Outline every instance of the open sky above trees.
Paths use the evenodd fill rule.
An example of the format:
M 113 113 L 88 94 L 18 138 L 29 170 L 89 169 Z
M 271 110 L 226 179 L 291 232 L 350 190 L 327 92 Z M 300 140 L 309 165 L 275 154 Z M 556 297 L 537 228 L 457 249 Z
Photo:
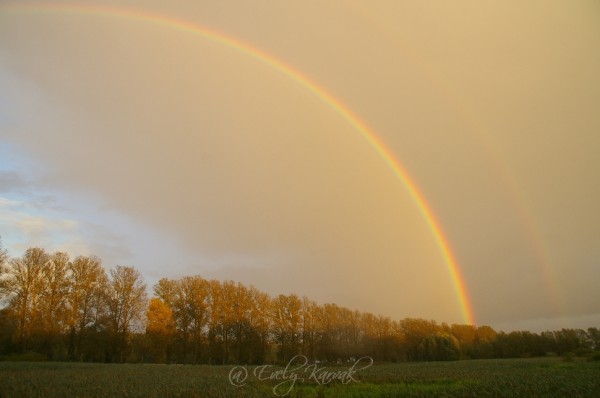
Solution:
M 106 267 L 134 265 L 150 287 L 163 277 L 176 279 L 192 275 L 243 282 L 273 296 L 290 293 L 396 319 L 415 317 L 451 323 L 464 323 L 456 288 L 439 245 L 411 194 L 378 151 L 326 98 L 333 98 L 369 127 L 422 193 L 457 260 L 478 325 L 491 325 L 495 330 L 583 328 L 600 324 L 600 213 L 596 205 L 600 202 L 600 112 L 600 4 L 596 1 L 458 2 L 408 1 L 275 3 L 271 2 L 125 1 L 100 0 L 88 2 L 0 2 L 0 235 L 11 256 L 19 257 L 32 245 L 79 255 L 98 255 Z M 243 44 L 237 47 L 162 21 L 165 17 Z M 274 60 L 294 69 L 319 87 L 321 96 L 273 65 Z

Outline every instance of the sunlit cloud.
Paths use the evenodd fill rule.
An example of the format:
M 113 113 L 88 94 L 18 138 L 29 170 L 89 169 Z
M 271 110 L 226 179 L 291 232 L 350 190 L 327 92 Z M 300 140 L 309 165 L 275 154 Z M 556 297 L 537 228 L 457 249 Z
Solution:
M 25 203 L 0 197 L 0 225 L 5 243 L 10 247 L 11 251 L 22 252 L 28 247 L 33 246 L 44 247 L 50 250 L 62 250 L 76 252 L 87 249 L 80 236 L 78 223 L 72 220 L 32 214 L 34 209 Z
M 195 274 L 250 283 L 270 293 L 304 293 L 315 299 L 400 318 L 411 315 L 451 322 L 463 321 L 452 281 L 432 235 L 409 194 L 380 156 L 352 125 L 306 87 L 248 53 L 259 50 L 302 73 L 364 120 L 413 178 L 437 218 L 460 265 L 478 322 L 518 327 L 522 325 L 576 324 L 579 318 L 600 312 L 600 287 L 596 276 L 600 250 L 599 175 L 600 83 L 600 28 L 594 18 L 598 10 L 553 2 L 485 4 L 466 0 L 446 7 L 430 2 L 382 2 L 344 6 L 301 2 L 282 6 L 270 4 L 176 2 L 130 0 L 123 2 L 101 1 L 102 8 L 126 7 L 130 16 L 145 12 L 157 18 L 133 18 L 114 12 L 97 13 L 91 2 L 73 2 L 88 12 L 70 12 L 42 1 L 43 7 L 0 9 L 0 235 L 15 255 L 30 245 L 100 255 L 109 266 L 133 262 L 149 280 Z M 225 35 L 253 49 L 245 52 L 171 24 L 152 23 L 165 17 Z

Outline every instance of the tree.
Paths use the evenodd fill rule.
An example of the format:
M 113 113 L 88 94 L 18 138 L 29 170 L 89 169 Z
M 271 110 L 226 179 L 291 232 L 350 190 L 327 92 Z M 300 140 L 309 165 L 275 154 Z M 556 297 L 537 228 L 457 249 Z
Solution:
M 302 333 L 300 328 L 302 323 L 301 308 L 302 310 L 302 302 L 296 294 L 290 295 L 280 295 L 273 299 L 272 305 L 273 332 L 279 345 L 279 359 L 285 362 L 299 353 L 300 347 L 300 340 Z
M 376 319 L 375 325 L 377 333 L 377 349 L 375 352 L 378 358 L 385 361 L 394 360 L 396 356 L 395 342 L 395 338 L 394 334 L 397 328 L 395 328 L 393 323 L 389 317 L 384 317 L 380 315 Z
M 212 291 L 210 282 L 198 276 L 188 276 L 178 280 L 162 279 L 154 286 L 155 295 L 171 310 L 175 330 L 172 355 L 174 359 L 183 362 L 199 363 L 206 354 L 207 340 L 210 340 L 209 335 L 211 317 Z
M 400 323 L 400 329 L 402 333 L 403 340 L 405 340 L 407 357 L 409 361 L 414 360 L 419 360 L 421 356 L 420 342 L 428 336 L 442 331 L 439 325 L 434 321 L 411 318 L 405 318 Z
M 591 327 L 587 329 L 587 330 L 588 337 L 590 341 L 592 350 L 600 351 L 600 332 L 599 328 Z
M 337 360 L 339 356 L 340 329 L 339 308 L 336 304 L 327 303 L 319 307 L 317 319 L 319 334 L 319 346 L 318 355 L 320 359 L 331 360 Z
M 163 363 L 169 361 L 170 348 L 172 343 L 172 338 L 175 333 L 175 322 L 171 308 L 165 302 L 158 298 L 152 298 L 149 303 L 147 314 L 147 321 L 146 332 L 149 342 L 148 348 L 151 358 L 154 362 Z
M 227 355 L 227 344 L 228 340 L 225 326 L 227 306 L 224 300 L 222 292 L 223 288 L 221 282 L 214 280 L 210 280 L 208 284 L 209 286 L 209 300 L 211 311 L 211 316 L 209 320 L 208 338 L 209 348 L 208 364 L 219 363 L 225 363 Z
M 21 258 L 15 258 L 10 261 L 6 277 L 4 281 L 4 290 L 9 302 L 9 312 L 16 322 L 16 334 L 15 338 L 20 351 L 25 352 L 32 344 L 35 334 L 39 332 L 41 327 L 40 310 L 43 304 L 44 280 L 44 268 L 51 258 L 43 248 L 28 248 Z
M 112 357 L 113 361 L 124 362 L 126 355 L 127 341 L 131 330 L 135 327 L 141 331 L 147 304 L 146 286 L 139 271 L 132 267 L 124 266 L 118 266 L 110 271 L 110 277 L 107 292 L 107 304 L 108 314 L 112 343 Z
M 185 327 L 186 337 L 186 344 L 188 332 L 192 345 L 192 362 L 197 363 L 200 359 L 205 339 L 206 331 L 210 313 L 209 308 L 209 293 L 208 282 L 199 276 L 185 277 L 178 282 L 178 286 L 176 298 L 176 308 L 180 319 L 185 318 L 180 324 Z
M 220 284 L 220 288 L 213 289 L 211 294 L 213 294 L 213 307 L 212 311 L 218 328 L 218 335 L 221 339 L 222 355 L 222 363 L 227 363 L 233 360 L 236 362 L 240 361 L 243 340 L 244 324 L 247 317 L 249 308 L 247 289 L 240 284 L 236 284 L 232 281 L 226 281 Z
M 460 348 L 457 338 L 447 333 L 439 332 L 425 336 L 419 344 L 419 359 L 429 361 L 441 361 L 458 360 L 460 357 Z
M 79 256 L 69 264 L 68 283 L 68 291 L 66 295 L 67 323 L 69 334 L 68 352 L 71 359 L 83 360 L 82 346 L 86 339 L 85 335 L 98 330 L 102 316 L 106 314 L 105 305 L 107 294 L 108 278 L 99 258 L 92 256 Z
M 12 351 L 12 339 L 16 329 L 14 319 L 11 315 L 9 310 L 5 308 L 1 308 L 8 302 L 8 290 L 7 292 L 9 274 L 8 263 L 9 258 L 7 250 L 3 247 L 1 237 L 0 238 L 0 354 Z
M 158 283 L 154 287 L 154 294 L 170 308 L 173 310 L 174 306 L 175 297 L 177 292 L 177 282 L 173 280 L 166 278 L 161 278 Z
M 269 341 L 269 336 L 272 324 L 270 316 L 271 306 L 271 299 L 269 295 L 256 289 L 252 285 L 249 289 L 249 294 L 251 302 L 249 317 L 249 323 L 252 330 L 251 350 L 248 359 L 248 363 L 261 364 L 265 362 Z
M 1 237 L 0 240 L 0 306 L 4 302 L 8 293 L 7 290 L 7 278 L 9 277 L 8 273 L 9 271 L 7 267 L 8 260 L 9 258 L 7 250 L 3 248 Z
M 252 304 L 253 297 L 249 289 L 240 283 L 237 283 L 230 291 L 231 294 L 228 298 L 232 311 L 232 315 L 230 327 L 232 331 L 235 342 L 235 363 L 248 363 L 249 354 L 248 354 L 250 342 L 252 336 L 252 332 L 250 323 L 250 319 L 252 308 Z
M 49 259 L 45 264 L 42 270 L 43 285 L 41 294 L 43 298 L 40 303 L 41 332 L 42 344 L 41 350 L 50 358 L 54 357 L 57 353 L 59 340 L 67 322 L 66 299 L 69 289 L 67 276 L 70 263 L 68 253 L 56 252 Z
M 316 359 L 317 351 L 318 327 L 318 307 L 317 303 L 303 296 L 302 301 L 302 308 L 301 312 L 302 316 L 302 354 L 308 357 L 311 362 Z
M 496 339 L 497 333 L 494 329 L 489 326 L 481 326 L 477 328 L 476 334 L 476 338 L 475 349 L 473 355 L 474 358 L 492 358 L 494 354 L 493 344 Z
M 338 331 L 338 357 L 344 358 L 348 358 L 352 356 L 356 357 L 358 355 L 357 351 L 358 349 L 360 332 L 359 329 L 361 320 L 360 315 L 347 308 L 339 307 L 337 309 L 338 314 L 337 317 L 338 323 L 336 327 Z
M 453 324 L 449 328 L 449 333 L 457 339 L 460 345 L 461 351 L 464 356 L 468 358 L 474 358 L 477 354 L 476 349 L 477 327 L 473 325 L 457 324 Z
M 168 360 L 180 362 L 186 362 L 188 354 L 188 347 L 191 324 L 190 314 L 186 307 L 187 300 L 184 292 L 182 288 L 182 281 L 165 278 L 161 278 L 158 283 L 154 286 L 154 290 L 155 296 L 159 299 L 170 309 L 174 324 L 174 334 L 171 348 Z
M 580 348 L 585 348 L 586 344 L 585 345 L 586 334 L 583 330 L 577 329 L 566 329 L 564 328 L 559 331 L 554 332 L 555 336 L 557 349 L 557 353 L 562 354 L 575 351 Z

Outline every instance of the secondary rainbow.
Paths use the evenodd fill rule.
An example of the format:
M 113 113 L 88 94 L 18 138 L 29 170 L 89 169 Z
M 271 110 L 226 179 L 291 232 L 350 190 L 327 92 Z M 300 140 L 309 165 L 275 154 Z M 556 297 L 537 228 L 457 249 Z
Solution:
M 55 4 L 43 3 L 12 3 L 0 6 L 0 10 L 29 12 L 37 12 L 41 11 L 93 15 L 138 20 L 197 35 L 242 53 L 259 61 L 285 75 L 314 94 L 330 107 L 355 128 L 380 155 L 404 186 L 417 207 L 428 226 L 445 262 L 458 299 L 464 322 L 475 325 L 475 321 L 471 301 L 457 260 L 439 222 L 423 194 L 402 165 L 396 158 L 392 152 L 371 128 L 338 99 L 321 86 L 299 71 L 275 57 L 239 40 L 203 26 L 173 17 L 133 9 L 93 5 Z
M 446 102 L 460 118 L 484 151 L 497 179 L 498 185 L 503 186 L 513 206 L 517 217 L 523 227 L 524 235 L 530 243 L 533 260 L 531 264 L 536 270 L 545 291 L 547 299 L 557 316 L 564 315 L 566 308 L 563 292 L 559 288 L 559 280 L 538 226 L 534 216 L 533 206 L 529 205 L 523 190 L 519 188 L 515 174 L 509 168 L 500 150 L 501 146 L 461 92 L 452 82 L 440 74 L 435 65 L 423 58 L 416 49 L 403 39 L 403 35 L 397 30 L 397 26 L 371 9 L 368 5 L 361 3 L 354 4 L 358 9 L 358 13 L 369 20 L 372 24 L 371 28 L 380 30 L 387 36 L 392 38 L 396 44 L 401 43 L 401 49 L 407 60 L 414 64 L 421 75 L 435 86 L 438 94 L 447 100 Z

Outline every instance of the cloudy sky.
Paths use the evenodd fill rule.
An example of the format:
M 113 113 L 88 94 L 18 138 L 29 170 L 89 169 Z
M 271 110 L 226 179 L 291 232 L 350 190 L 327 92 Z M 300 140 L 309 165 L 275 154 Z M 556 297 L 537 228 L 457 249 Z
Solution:
M 273 294 L 292 293 L 398 319 L 417 316 L 452 323 L 464 323 L 457 292 L 435 236 L 407 188 L 363 134 L 328 102 L 266 60 L 194 31 L 215 32 L 296 70 L 370 127 L 424 195 L 459 263 L 477 323 L 504 330 L 600 326 L 600 77 L 600 2 L 593 0 L 476 1 L 218 1 L 178 0 L 37 2 L 0 0 L 0 236 L 13 257 L 31 246 L 100 256 L 105 266 L 133 265 L 141 270 L 150 286 L 162 277 L 193 275 L 239 281 Z M 179 29 L 173 21 L 184 22 L 195 29 Z

